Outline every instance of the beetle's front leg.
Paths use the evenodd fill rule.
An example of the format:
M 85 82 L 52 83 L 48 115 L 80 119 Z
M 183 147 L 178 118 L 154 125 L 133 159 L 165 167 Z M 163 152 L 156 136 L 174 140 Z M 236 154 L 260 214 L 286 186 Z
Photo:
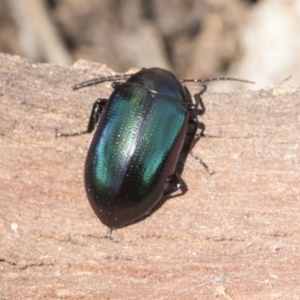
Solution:
M 56 137 L 57 137 L 65 136 L 63 137 L 75 136 L 90 133 L 93 131 L 99 120 L 101 114 L 106 104 L 107 100 L 108 99 L 104 99 L 98 98 L 94 103 L 91 112 L 88 125 L 86 130 L 70 133 L 61 133 L 56 131 Z
M 197 115 L 201 116 L 202 114 L 203 116 L 206 110 L 202 99 L 201 96 L 207 89 L 207 86 L 205 85 L 203 85 L 201 90 L 198 93 L 194 94 L 194 98 L 196 103 Z
M 200 130 L 200 132 L 195 138 L 193 145 L 200 139 L 200 137 L 204 136 L 205 127 L 204 123 L 200 122 L 197 120 L 197 116 L 199 116 L 204 115 L 204 114 L 206 110 L 202 99 L 201 96 L 206 90 L 206 85 L 204 85 L 202 89 L 197 93 L 194 96 L 194 97 L 196 104 L 191 105 L 189 106 L 189 110 L 192 111 L 189 121 L 190 124 L 195 124 L 198 130 L 199 128 Z

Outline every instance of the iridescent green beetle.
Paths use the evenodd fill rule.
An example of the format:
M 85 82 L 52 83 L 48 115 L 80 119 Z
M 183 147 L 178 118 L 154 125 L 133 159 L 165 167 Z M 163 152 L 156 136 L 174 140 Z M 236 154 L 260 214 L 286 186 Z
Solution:
M 114 90 L 109 99 L 98 99 L 94 104 L 87 130 L 69 134 L 58 133 L 57 136 L 71 136 L 86 133 L 90 133 L 96 128 L 87 156 L 85 166 L 85 187 L 89 201 L 94 211 L 103 224 L 109 228 L 109 237 L 112 230 L 134 223 L 149 214 L 162 198 L 180 189 L 185 193 L 186 187 L 180 176 L 183 168 L 184 162 L 195 141 L 197 128 L 204 130 L 204 125 L 197 120 L 197 116 L 204 113 L 204 107 L 200 96 L 205 90 L 205 86 L 195 97 L 195 103 L 193 103 L 189 91 L 182 83 L 187 81 L 198 82 L 217 80 L 242 80 L 231 78 L 218 78 L 203 80 L 190 80 L 178 79 L 169 71 L 158 68 L 149 68 L 130 75 L 118 75 L 93 79 L 74 86 L 75 89 L 107 81 L 115 81 L 112 85 Z M 126 80 L 124 83 L 115 80 Z M 209 168 L 205 166 L 209 172 Z

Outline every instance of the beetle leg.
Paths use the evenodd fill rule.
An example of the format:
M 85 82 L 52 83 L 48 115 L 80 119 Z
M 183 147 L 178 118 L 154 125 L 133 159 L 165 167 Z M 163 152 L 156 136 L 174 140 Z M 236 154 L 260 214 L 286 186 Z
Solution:
M 205 126 L 204 123 L 198 121 L 197 116 L 200 116 L 204 114 L 206 110 L 202 99 L 201 96 L 206 90 L 206 85 L 204 85 L 202 89 L 197 93 L 194 95 L 195 103 L 195 105 L 192 101 L 189 92 L 186 92 L 188 110 L 190 111 L 190 115 L 189 122 L 191 124 L 195 124 L 195 126 L 201 130 L 199 137 L 204 135 Z
M 211 170 L 207 164 L 198 156 L 192 151 L 190 151 L 189 154 L 194 158 L 199 161 L 199 163 L 203 165 L 203 166 L 210 175 L 213 175 L 215 172 Z
M 112 233 L 113 229 L 114 228 L 108 228 L 108 231 L 105 237 L 107 238 L 111 238 Z
M 92 108 L 90 117 L 88 125 L 86 130 L 70 133 L 61 133 L 56 131 L 56 137 L 57 137 L 65 136 L 63 137 L 75 136 L 90 133 L 93 131 L 99 120 L 99 119 L 104 107 L 105 107 L 107 100 L 108 99 L 104 99 L 98 98 L 94 103 Z
M 94 102 L 89 121 L 86 133 L 91 133 L 94 129 L 98 122 L 101 114 L 106 104 L 107 100 L 108 99 L 103 99 L 99 98 Z
M 200 138 L 202 136 L 205 129 L 205 127 L 204 123 L 200 123 L 196 117 L 192 116 L 190 116 L 188 120 L 188 124 L 190 125 L 188 130 L 187 135 L 191 136 L 191 137 L 193 140 L 189 142 L 190 144 L 190 149 L 192 149 L 196 143 Z M 201 133 L 200 134 L 196 134 L 196 132 L 199 127 L 201 129 Z
M 191 118 L 189 121 L 190 124 L 195 124 L 199 129 L 199 126 L 202 130 L 200 134 L 196 136 L 196 134 L 194 140 L 192 141 L 190 145 L 189 154 L 194 158 L 199 161 L 210 175 L 214 174 L 214 171 L 213 171 L 205 164 L 201 158 L 194 153 L 191 149 L 195 146 L 196 142 L 200 139 L 203 134 L 205 127 L 204 123 L 202 123 L 198 122 L 198 120 Z
M 175 173 L 167 179 L 167 186 L 164 192 L 163 196 L 171 195 L 172 194 L 180 189 L 182 190 L 182 193 L 185 193 L 187 189 L 187 188 L 183 181 L 179 175 Z
M 200 139 L 200 138 L 204 136 L 205 126 L 205 124 L 201 122 L 200 123 L 197 119 L 196 123 L 192 118 L 190 121 L 190 124 L 193 124 L 193 122 L 196 126 L 194 130 L 200 129 L 200 133 L 196 134 L 196 131 L 194 134 L 194 140 L 192 141 L 190 149 L 192 149 L 195 145 Z
M 189 111 L 191 111 L 192 118 L 195 118 L 196 116 L 200 116 L 204 114 L 206 110 L 202 99 L 201 96 L 206 90 L 206 85 L 204 85 L 202 91 L 201 89 L 198 93 L 194 94 L 195 103 L 192 102 L 189 95 L 187 94 L 188 101 L 187 99 L 188 107 Z
M 214 174 L 214 171 L 211 170 L 203 160 L 192 151 L 191 150 L 199 139 L 204 135 L 205 126 L 204 123 L 198 121 L 198 119 L 192 114 L 189 119 L 188 123 L 195 126 L 193 130 L 194 134 L 194 138 L 190 145 L 189 154 L 194 158 L 199 161 L 210 175 Z M 196 101 L 196 105 L 190 105 L 189 108 L 192 111 L 196 109 L 200 106 L 201 107 L 200 111 L 198 108 L 197 113 L 197 115 L 203 115 L 205 112 L 205 107 L 203 102 L 201 96 L 205 91 L 207 86 L 203 86 L 203 89 L 199 92 L 194 95 L 195 101 Z M 202 131 L 200 133 L 196 135 L 196 131 L 198 128 Z
M 188 109 L 193 110 L 197 109 L 197 116 L 200 115 L 200 116 L 204 114 L 206 110 L 202 99 L 201 96 L 206 90 L 206 85 L 204 85 L 202 90 L 195 94 L 194 97 L 196 104 L 197 105 L 190 105 Z M 200 122 L 197 119 L 196 121 L 193 113 L 193 117 L 188 121 L 191 123 L 197 123 L 197 128 L 201 130 L 201 131 L 197 136 L 194 141 L 193 145 L 199 140 L 201 136 L 204 136 L 205 127 L 204 123 Z M 199 108 L 200 106 L 200 110 Z
M 203 87 L 198 93 L 194 94 L 195 102 L 196 100 L 197 115 L 201 115 L 200 116 L 204 114 L 206 110 L 204 104 L 202 100 L 201 95 L 206 91 L 207 87 L 206 85 L 203 85 Z M 200 105 L 200 110 L 199 108 Z

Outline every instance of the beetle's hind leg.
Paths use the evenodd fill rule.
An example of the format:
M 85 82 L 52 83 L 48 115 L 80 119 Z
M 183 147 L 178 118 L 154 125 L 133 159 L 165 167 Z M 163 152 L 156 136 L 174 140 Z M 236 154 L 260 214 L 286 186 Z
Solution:
M 164 197 L 172 194 L 179 190 L 181 190 L 181 195 L 187 192 L 187 186 L 179 175 L 175 173 L 176 174 L 174 174 L 168 178 L 166 185 L 167 183 L 167 185 L 163 195 Z
M 91 112 L 87 128 L 88 129 L 80 131 L 71 133 L 61 133 L 56 131 L 56 137 L 67 137 L 80 135 L 90 133 L 93 131 L 99 120 L 101 114 L 106 104 L 107 100 L 107 99 L 98 98 L 94 103 Z

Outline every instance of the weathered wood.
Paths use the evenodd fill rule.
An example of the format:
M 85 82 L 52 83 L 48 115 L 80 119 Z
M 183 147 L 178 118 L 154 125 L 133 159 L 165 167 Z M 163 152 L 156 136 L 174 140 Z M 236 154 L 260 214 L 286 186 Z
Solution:
M 107 97 L 111 91 L 109 84 L 72 91 L 71 85 L 94 76 L 113 74 L 104 65 L 80 62 L 71 68 L 43 64 L 33 65 L 18 57 L 0 55 L 0 259 L 0 299 L 231 299 L 298 299 L 300 292 L 300 241 L 300 184 L 300 145 L 300 92 L 284 84 L 256 92 L 217 93 L 207 92 L 203 97 L 207 111 L 202 119 L 206 126 L 206 136 L 197 143 L 194 150 L 216 173 L 211 177 L 191 156 L 187 161 L 183 176 L 190 190 L 185 195 L 169 200 L 157 211 L 144 221 L 113 232 L 112 240 L 104 238 L 106 229 L 95 216 L 86 198 L 82 179 L 85 156 L 91 136 L 55 139 L 55 128 L 67 132 L 86 128 L 92 102 L 99 97 Z

